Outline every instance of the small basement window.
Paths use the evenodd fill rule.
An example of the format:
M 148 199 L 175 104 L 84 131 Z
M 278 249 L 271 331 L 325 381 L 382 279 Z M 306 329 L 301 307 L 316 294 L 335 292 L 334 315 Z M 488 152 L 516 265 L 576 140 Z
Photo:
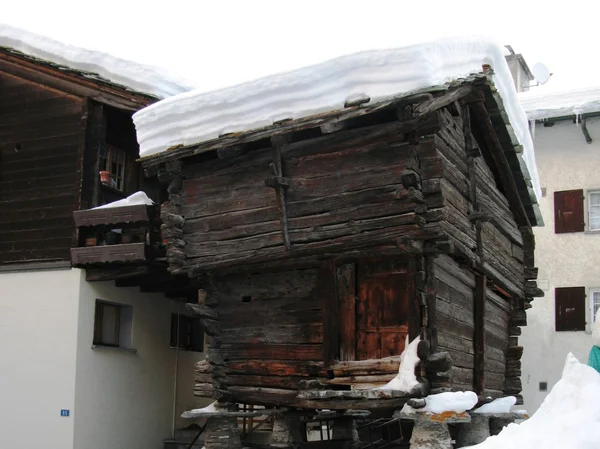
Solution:
M 106 301 L 96 300 L 95 309 L 93 345 L 98 346 L 103 346 L 116 347 L 130 349 L 132 338 L 132 315 L 133 310 L 132 306 L 107 302 Z
M 170 347 L 190 351 L 199 352 L 203 352 L 204 346 L 204 330 L 198 318 L 182 314 L 172 313 L 171 318 Z

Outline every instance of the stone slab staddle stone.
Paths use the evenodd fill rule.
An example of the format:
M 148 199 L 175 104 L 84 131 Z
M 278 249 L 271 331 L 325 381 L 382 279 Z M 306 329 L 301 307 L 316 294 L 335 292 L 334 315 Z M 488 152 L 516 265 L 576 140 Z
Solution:
M 447 424 L 429 421 L 415 421 L 414 427 L 410 441 L 410 449 L 453 449 L 451 436 L 450 435 Z
M 205 431 L 204 442 L 206 449 L 242 449 L 240 434 L 237 419 L 236 417 L 228 416 L 222 416 L 218 417 L 208 417 Z
M 294 413 L 284 413 L 274 417 L 271 448 L 299 448 L 304 440 L 305 429 L 301 419 L 301 415 Z
M 490 436 L 489 417 L 483 414 L 471 414 L 471 423 L 464 423 L 459 426 L 459 431 L 456 442 L 456 448 L 466 447 L 478 444 L 486 440 Z
M 333 429 L 332 436 L 334 440 L 338 440 L 349 441 L 351 449 L 360 449 L 362 446 L 359 436 L 355 419 L 349 416 L 344 417 L 333 420 Z

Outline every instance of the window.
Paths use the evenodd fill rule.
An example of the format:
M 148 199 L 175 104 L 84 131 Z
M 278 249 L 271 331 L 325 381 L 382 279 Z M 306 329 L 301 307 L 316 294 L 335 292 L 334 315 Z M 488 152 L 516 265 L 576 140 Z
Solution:
M 547 391 L 548 387 L 548 386 L 547 382 L 539 382 L 539 391 L 543 392 Z
M 110 173 L 110 179 L 108 183 L 109 186 L 118 190 L 123 191 L 124 187 L 125 161 L 125 152 L 113 146 L 109 145 L 104 148 L 104 149 L 100 157 L 100 172 L 104 171 Z
M 198 318 L 190 316 L 173 313 L 171 316 L 171 324 L 170 347 L 191 351 L 202 352 L 204 348 L 204 330 L 202 327 Z
M 590 311 L 590 321 L 592 325 L 596 319 L 600 318 L 598 314 L 598 310 L 600 309 L 600 288 L 590 289 L 589 295 Z
M 588 203 L 587 205 L 588 209 L 588 231 L 600 231 L 600 191 L 587 191 Z
M 133 307 L 126 305 L 118 304 L 97 300 L 95 307 L 94 332 L 93 344 L 97 346 L 105 346 L 127 348 L 131 348 L 132 318 Z
M 555 331 L 585 331 L 586 322 L 585 317 L 585 287 L 570 287 L 566 288 L 555 288 Z
M 575 190 L 554 192 L 555 233 L 562 233 L 583 232 L 585 227 L 584 219 L 583 196 L 583 189 Z

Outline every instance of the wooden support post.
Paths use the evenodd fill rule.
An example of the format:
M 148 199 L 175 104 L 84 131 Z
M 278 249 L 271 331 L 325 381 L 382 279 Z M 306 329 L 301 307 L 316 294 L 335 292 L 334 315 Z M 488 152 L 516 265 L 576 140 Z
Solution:
M 324 263 L 320 270 L 319 277 L 319 286 L 318 290 L 321 298 L 323 322 L 323 351 L 324 361 L 326 365 L 332 364 L 339 355 L 340 346 L 339 343 L 339 325 L 338 320 L 339 312 L 338 289 L 336 279 L 336 270 L 334 261 L 331 260 Z
M 288 251 L 291 250 L 291 243 L 289 235 L 285 188 L 289 185 L 289 180 L 283 177 L 281 154 L 281 147 L 286 143 L 286 139 L 282 136 L 276 136 L 271 139 L 273 147 L 273 162 L 271 166 L 274 172 L 275 180 L 272 178 L 268 178 L 269 182 L 265 181 L 266 184 L 272 186 L 276 189 L 281 219 L 282 234 L 285 246 Z
M 485 387 L 485 312 L 486 290 L 486 276 L 481 274 L 476 276 L 476 282 L 474 296 L 474 372 L 473 385 L 474 389 L 477 394 L 482 394 Z

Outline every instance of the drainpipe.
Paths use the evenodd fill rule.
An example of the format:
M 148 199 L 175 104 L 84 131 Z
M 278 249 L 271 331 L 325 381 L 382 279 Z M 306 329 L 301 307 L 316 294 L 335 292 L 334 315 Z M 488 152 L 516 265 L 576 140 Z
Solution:
M 179 343 L 179 329 L 180 323 L 179 302 L 176 302 L 177 326 L 177 331 L 175 354 L 175 371 L 174 376 L 173 395 L 172 418 L 172 438 L 175 439 L 176 417 L 176 411 L 178 384 L 178 365 Z
M 587 118 L 586 114 L 582 114 L 581 117 L 582 117 L 581 122 L 581 126 L 583 134 L 587 143 L 590 144 L 592 143 L 592 139 L 590 134 L 587 128 Z

